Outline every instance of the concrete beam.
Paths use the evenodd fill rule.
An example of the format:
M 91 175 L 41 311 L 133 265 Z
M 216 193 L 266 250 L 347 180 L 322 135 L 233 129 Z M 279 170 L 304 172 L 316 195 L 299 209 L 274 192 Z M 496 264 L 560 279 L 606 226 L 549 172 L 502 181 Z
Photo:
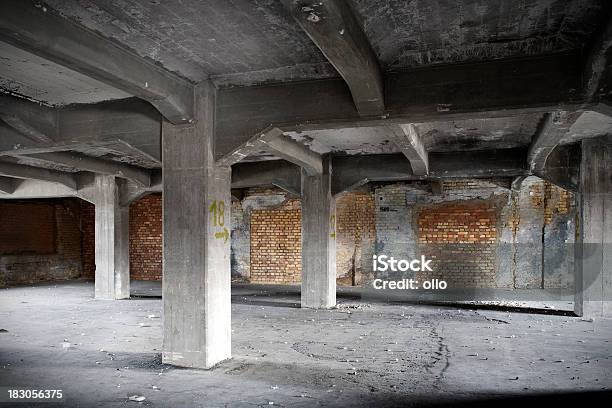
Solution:
M 163 270 L 163 362 L 183 367 L 210 368 L 231 356 L 230 242 L 229 238 L 231 201 L 231 168 L 216 166 L 213 158 L 215 118 L 215 89 L 211 83 L 203 83 L 196 89 L 196 118 L 190 126 L 175 126 L 165 122 L 163 128 L 163 235 L 164 239 Z
M 133 202 L 143 197 L 152 193 L 161 193 L 163 188 L 162 179 L 162 172 L 158 169 L 151 171 L 151 181 L 150 186 L 144 187 L 130 180 L 123 180 L 119 183 L 120 205 L 129 205 Z
M 301 307 L 306 308 L 330 308 L 336 306 L 336 224 L 335 201 L 331 191 L 332 177 L 332 163 L 328 156 L 324 161 L 322 174 L 310 175 L 302 168 L 302 269 L 301 292 Z
M 583 93 L 586 101 L 591 102 L 598 102 L 607 105 L 607 109 L 597 109 L 597 111 L 611 115 L 610 106 L 612 105 L 608 96 L 612 88 L 612 59 L 609 54 L 612 49 L 612 7 L 608 6 L 605 10 L 607 15 L 603 18 L 603 25 L 596 31 L 593 41 L 587 49 L 587 56 L 584 67 L 583 80 Z
M 545 114 L 533 138 L 529 147 L 527 158 L 529 168 L 532 173 L 539 176 L 544 174 L 547 159 L 550 154 L 569 131 L 571 127 L 582 114 L 581 111 L 568 112 L 566 111 L 553 111 L 553 112 Z
M 499 150 L 464 152 L 433 152 L 429 154 L 430 166 L 429 178 L 435 179 L 450 178 L 472 178 L 511 177 L 524 175 L 528 173 L 525 164 L 526 153 L 524 149 L 504 149 Z M 415 175 L 409 163 L 402 154 L 382 154 L 376 155 L 339 156 L 333 158 L 334 171 L 332 177 L 332 191 L 334 195 L 359 187 L 372 181 L 390 182 L 422 179 L 424 177 Z
M 64 152 L 53 152 L 47 153 L 32 154 L 28 156 L 43 161 L 63 165 L 81 170 L 102 174 L 112 175 L 121 178 L 131 180 L 143 187 L 149 187 L 151 184 L 151 177 L 149 171 L 133 166 L 126 164 L 100 159 L 79 154 Z
M 14 178 L 40 180 L 62 184 L 72 189 L 77 189 L 77 183 L 75 178 L 72 174 L 63 172 L 28 166 L 6 162 L 0 162 L 0 176 L 10 177 Z
M 301 196 L 301 172 L 300 168 L 290 163 L 280 160 L 274 161 L 250 162 L 237 164 L 232 167 L 232 188 L 240 189 L 266 185 L 274 185 L 294 195 Z
M 120 206 L 118 187 L 114 176 L 96 174 L 94 181 L 93 201 L 95 206 L 95 298 L 106 300 L 126 299 L 130 297 L 129 248 L 129 206 Z
M 322 170 L 321 157 L 303 145 L 283 135 L 283 131 L 275 127 L 268 127 L 268 128 L 254 136 L 216 161 L 216 165 L 221 166 L 230 166 L 257 152 L 265 151 L 285 160 L 304 168 L 310 175 L 321 174 Z
M 15 189 L 12 193 L 2 195 L 2 199 L 24 199 L 51 198 L 74 197 L 79 197 L 91 202 L 92 200 L 79 196 L 79 191 L 68 187 L 64 185 L 45 181 L 25 179 L 15 179 L 16 183 Z
M 150 102 L 167 119 L 173 123 L 185 123 L 193 118 L 193 86 L 187 81 L 138 56 L 96 33 L 88 30 L 74 22 L 61 16 L 50 8 L 37 6 L 36 2 L 17 0 L 0 1 L 0 39 L 17 47 L 64 66 Z
M 307 1 L 299 0 L 282 0 L 286 7 L 297 22 L 321 51 L 347 83 L 357 110 L 361 116 L 383 115 L 384 111 L 384 94 L 382 77 L 377 59 L 358 21 L 348 3 L 342 0 Z
M 278 136 L 282 136 L 283 132 L 279 129 L 275 127 L 269 127 L 252 137 L 241 145 L 235 148 L 216 161 L 216 165 L 221 166 L 231 166 L 239 162 L 245 158 L 263 149 L 263 140 L 269 138 L 273 138 Z
M 413 172 L 417 176 L 426 176 L 429 172 L 429 164 L 428 153 L 415 126 L 411 124 L 405 124 L 403 125 L 399 125 L 389 126 L 389 134 L 391 139 L 403 153 L 410 162 Z
M 20 180 L 12 178 L 0 176 L 0 193 L 7 194 L 12 194 L 16 189 L 20 181 Z
M 282 134 L 268 135 L 261 140 L 264 150 L 278 157 L 296 165 L 302 168 L 310 175 L 322 174 L 322 159 L 320 155 L 312 151 L 307 147 L 300 143 L 289 138 Z
M 14 105 L 18 107 L 17 112 L 31 110 L 33 116 L 39 115 L 57 114 L 57 132 L 54 137 L 53 143 L 42 144 L 24 136 L 13 129 L 0 123 L 0 155 L 22 155 L 78 149 L 93 149 L 97 146 L 109 146 L 129 154 L 133 154 L 161 163 L 161 116 L 152 106 L 145 102 L 133 98 L 131 99 L 88 105 L 78 105 L 49 111 L 45 109 L 39 110 L 37 104 L 12 97 L 8 97 L 7 102 L 8 106 Z
M 30 140 L 36 143 L 52 143 L 57 136 L 58 126 L 57 111 L 53 109 L 36 104 L 31 103 L 24 100 L 4 95 L 0 95 L 0 117 L 5 123 Z
M 581 160 L 580 141 L 578 143 L 559 145 L 552 151 L 547 160 L 545 169 L 543 174 L 539 175 L 539 177 L 566 190 L 577 193 L 580 182 L 580 164 Z
M 384 118 L 361 118 L 354 106 L 351 95 L 342 79 L 336 79 L 246 87 L 224 88 L 219 91 L 218 100 L 216 142 L 218 159 L 262 130 L 274 125 L 284 131 L 326 129 L 361 126 L 379 126 L 383 125 L 472 118 L 505 117 L 528 113 L 545 112 L 562 109 L 570 110 L 582 107 L 583 99 L 574 91 L 580 88 L 581 70 L 578 54 L 558 54 L 549 56 L 516 60 L 502 60 L 460 65 L 432 67 L 388 74 L 386 88 L 386 110 Z

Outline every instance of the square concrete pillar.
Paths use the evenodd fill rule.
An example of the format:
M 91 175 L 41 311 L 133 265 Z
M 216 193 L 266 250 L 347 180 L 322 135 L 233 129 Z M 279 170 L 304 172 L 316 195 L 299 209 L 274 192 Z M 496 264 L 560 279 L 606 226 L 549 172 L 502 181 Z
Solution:
M 330 308 L 336 306 L 336 223 L 335 200 L 331 192 L 331 161 L 328 157 L 323 162 L 323 174 L 314 176 L 309 175 L 302 169 L 302 265 L 301 304 L 302 308 Z
M 94 187 L 92 191 L 92 197 L 95 207 L 95 298 L 112 300 L 130 298 L 129 249 L 129 206 L 120 206 L 118 185 L 114 176 L 95 174 Z
M 578 236 L 576 242 L 575 275 L 575 313 L 581 316 L 592 317 L 612 317 L 612 138 L 608 137 L 582 140 L 581 179 L 579 197 L 579 207 Z
M 230 232 L 231 168 L 215 166 L 213 151 L 214 143 L 215 90 L 212 85 L 206 83 L 197 87 L 195 97 L 196 115 L 193 124 L 177 126 L 165 122 L 162 129 L 163 181 L 163 362 L 177 366 L 201 368 L 210 368 L 231 356 Z

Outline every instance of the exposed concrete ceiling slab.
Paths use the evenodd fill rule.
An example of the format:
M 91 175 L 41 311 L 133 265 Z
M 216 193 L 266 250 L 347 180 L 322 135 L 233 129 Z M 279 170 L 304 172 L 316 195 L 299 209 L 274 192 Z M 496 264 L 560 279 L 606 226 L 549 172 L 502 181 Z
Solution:
M 229 1 L 199 0 L 117 0 L 104 1 L 84 0 L 76 2 L 72 0 L 50 0 L 46 3 L 67 18 L 122 44 L 139 55 L 157 62 L 165 68 L 198 83 L 209 75 L 218 77 L 222 83 L 224 74 L 238 82 L 249 81 L 238 74 L 252 72 L 253 80 L 268 80 L 305 79 L 313 75 L 317 77 L 325 72 L 333 73 L 323 55 L 300 28 L 296 26 L 279 0 L 233 0 Z
M 0 41 L 0 90 L 17 95 L 26 97 L 51 106 L 59 106 L 82 103 L 92 103 L 109 100 L 126 98 L 131 96 L 108 85 L 67 68 Z
M 62 165 L 39 159 L 32 157 L 23 156 L 13 157 L 5 157 L 0 158 L 0 162 L 6 162 L 13 163 L 35 167 L 71 173 L 75 173 L 79 171 L 79 169 L 69 166 Z
M 541 118 L 541 114 L 528 114 L 502 118 L 490 118 L 421 123 L 414 124 L 427 150 L 431 152 L 466 151 L 514 148 L 529 145 Z M 333 152 L 352 155 L 357 154 L 380 154 L 397 153 L 401 150 L 391 141 L 389 128 L 381 127 L 354 127 L 356 128 L 332 129 L 287 133 L 291 138 L 308 146 L 315 152 L 322 154 Z
M 565 137 L 561 140 L 560 144 L 569 144 L 585 138 L 595 137 L 612 134 L 612 117 L 591 111 L 586 111 L 576 120 Z
M 103 146 L 89 146 L 73 149 L 74 152 L 81 153 L 85 155 L 102 159 L 150 169 L 161 168 L 161 164 L 155 162 L 151 160 L 143 155 L 139 155 L 134 152 L 129 154 L 124 151 L 120 143 L 118 143 L 116 147 L 111 144 Z
M 541 114 L 530 114 L 504 118 L 493 118 L 473 119 L 442 122 L 423 123 L 415 125 L 428 151 L 436 152 L 455 151 L 465 151 L 512 148 L 528 145 L 536 131 L 541 118 Z
M 317 130 L 305 132 L 288 132 L 287 135 L 295 140 L 304 144 L 310 147 L 310 149 L 320 154 L 335 152 L 349 154 L 376 154 L 397 153 L 401 150 L 390 141 L 388 128 L 381 127 L 355 127 L 353 128 L 335 129 Z
M 605 0 L 553 0 L 531 1 L 501 0 L 480 1 L 470 0 L 445 1 L 441 0 L 391 0 L 387 1 L 371 0 L 351 0 L 354 9 L 361 17 L 364 30 L 384 69 L 410 68 L 425 65 L 487 60 L 519 56 L 547 54 L 582 48 L 590 38 L 604 17 Z
M 274 0 L 78 0 L 46 0 L 45 6 L 64 17 L 115 42 L 121 46 L 193 82 L 210 78 L 219 86 L 237 86 L 338 77 L 338 73 L 308 36 L 295 22 L 280 1 Z M 384 71 L 417 67 L 433 64 L 447 64 L 539 55 L 583 49 L 605 17 L 606 0 L 546 0 L 522 2 L 511 0 L 475 1 L 409 0 L 348 0 Z M 70 70 L 2 44 L 0 51 L 3 63 L 0 73 L 0 87 L 16 94 L 53 105 L 96 102 L 128 96 L 121 92 Z
M 223 86 L 337 77 L 337 73 L 318 48 L 295 23 L 280 1 L 272 0 L 110 0 L 106 1 L 84 0 L 49 0 L 45 3 L 66 18 L 117 42 L 142 57 L 149 59 L 168 69 L 196 83 L 208 77 Z M 443 64 L 555 53 L 583 48 L 601 23 L 606 0 L 548 0 L 521 2 L 513 0 L 474 1 L 410 0 L 349 0 L 384 70 Z

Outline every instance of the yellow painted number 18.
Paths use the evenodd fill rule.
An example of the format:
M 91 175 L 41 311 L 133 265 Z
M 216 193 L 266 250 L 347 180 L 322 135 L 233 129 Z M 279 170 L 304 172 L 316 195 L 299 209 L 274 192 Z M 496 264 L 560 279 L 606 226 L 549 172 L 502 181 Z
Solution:
M 209 212 L 213 214 L 213 220 L 214 226 L 224 226 L 225 219 L 224 208 L 225 210 L 225 205 L 224 201 L 214 201 L 209 208 Z

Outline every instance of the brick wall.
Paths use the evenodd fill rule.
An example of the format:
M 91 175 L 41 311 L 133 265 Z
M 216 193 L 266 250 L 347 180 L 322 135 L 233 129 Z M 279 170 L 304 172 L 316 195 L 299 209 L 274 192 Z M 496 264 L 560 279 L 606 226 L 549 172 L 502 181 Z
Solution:
M 374 192 L 351 192 L 338 196 L 336 206 L 337 228 L 337 275 L 339 284 L 365 284 L 372 278 L 371 257 L 374 253 L 409 259 L 425 254 L 434 256 L 437 274 L 422 277 L 445 278 L 451 287 L 541 287 L 571 287 L 573 280 L 573 240 L 575 232 L 575 211 L 573 194 L 535 178 L 527 178 L 521 193 L 511 197 L 507 188 L 499 187 L 503 183 L 483 180 L 451 180 L 441 182 L 435 191 L 428 182 L 399 183 L 376 187 Z M 300 281 L 301 255 L 301 213 L 299 199 L 288 199 L 286 193 L 274 188 L 258 188 L 247 191 L 243 200 L 232 202 L 232 276 L 234 280 L 244 280 L 256 283 L 296 283 Z M 132 279 L 161 279 L 162 253 L 161 194 L 148 196 L 132 204 L 130 211 L 130 258 Z M 94 206 L 82 201 L 81 213 L 83 276 L 94 278 Z
M 544 270 L 543 283 L 545 288 L 562 288 L 573 287 L 574 279 L 574 252 L 576 221 L 575 197 L 571 192 L 564 190 L 549 183 L 545 183 L 544 190 L 545 201 L 544 206 L 544 228 L 543 251 Z
M 254 283 L 296 283 L 301 281 L 301 208 L 300 201 L 296 199 L 289 199 L 277 208 L 267 209 L 258 209 L 251 211 L 250 228 L 250 281 Z
M 131 279 L 140 280 L 161 280 L 162 276 L 162 198 L 161 194 L 152 194 L 135 201 L 130 207 L 129 237 L 130 247 L 130 273 Z
M 55 203 L 51 201 L 15 201 L 11 202 L 2 202 L 0 209 L 0 251 L 0 255 L 27 254 L 50 254 L 55 253 L 56 222 L 55 217 Z
M 55 280 L 78 278 L 82 273 L 81 256 L 80 207 L 76 199 L 49 199 L 46 200 L 0 201 L 0 252 L 0 286 Z
M 449 288 L 468 287 L 495 287 L 495 255 L 497 211 L 490 202 L 474 201 L 476 202 L 442 204 L 421 209 L 418 216 L 418 224 L 419 244 L 423 255 L 432 260 L 432 266 L 433 272 L 417 272 L 417 279 L 421 282 L 425 279 L 436 278 L 443 279 L 448 283 Z
M 82 243 L 82 277 L 88 279 L 95 279 L 95 206 L 92 204 L 83 200 L 80 200 L 81 214 L 81 229 L 82 233 L 81 237 Z

